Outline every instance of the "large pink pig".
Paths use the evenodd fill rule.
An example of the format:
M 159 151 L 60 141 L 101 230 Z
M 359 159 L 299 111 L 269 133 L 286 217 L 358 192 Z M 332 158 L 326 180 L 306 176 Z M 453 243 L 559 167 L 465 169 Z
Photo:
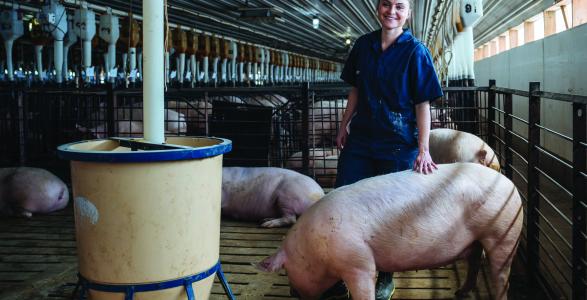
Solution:
M 0 214 L 13 215 L 22 215 L 27 217 L 31 217 L 33 213 L 47 213 L 62 209 L 67 205 L 69 199 L 68 188 L 59 178 L 44 169 L 23 167 L 17 168 L 6 168 L 0 169 Z
M 224 167 L 222 178 L 222 214 L 239 220 L 256 221 L 263 220 L 262 227 L 278 227 L 285 226 L 295 223 L 298 216 L 324 195 L 322 188 L 313 180 L 309 177 L 293 171 L 285 169 L 268 167 L 253 168 L 235 167 Z
M 480 138 L 472 134 L 466 132 L 450 129 L 441 128 L 431 130 L 429 141 L 429 151 L 434 163 L 472 162 L 482 164 L 498 171 L 500 170 L 500 163 L 493 149 Z
M 503 175 L 489 168 L 473 163 L 443 164 L 430 175 L 407 171 L 369 178 L 332 191 L 305 212 L 289 232 L 279 251 L 257 265 L 262 269 L 272 272 L 285 267 L 292 287 L 305 299 L 316 299 L 328 288 L 341 279 L 346 283 L 354 300 L 373 300 L 375 295 L 375 284 L 376 270 L 390 272 L 425 269 L 443 266 L 461 258 L 469 257 L 469 273 L 465 283 L 458 293 L 465 294 L 475 286 L 482 249 L 488 258 L 496 299 L 506 299 L 510 267 L 518 242 L 523 222 L 523 214 L 520 197 L 513 183 Z

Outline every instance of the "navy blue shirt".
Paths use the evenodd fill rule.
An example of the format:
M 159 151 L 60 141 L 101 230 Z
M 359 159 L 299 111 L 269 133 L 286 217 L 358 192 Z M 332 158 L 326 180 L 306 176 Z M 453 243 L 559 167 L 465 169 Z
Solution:
M 381 48 L 381 29 L 362 36 L 358 39 L 352 49 L 341 74 L 341 79 L 358 89 L 358 100 L 356 112 L 350 124 L 350 134 L 345 145 L 345 150 L 379 159 L 391 159 L 400 150 L 411 150 L 418 147 L 418 137 L 415 112 L 415 105 L 424 102 L 433 100 L 443 95 L 441 87 L 435 71 L 431 56 L 426 46 L 414 37 L 409 30 L 405 30 L 384 52 Z

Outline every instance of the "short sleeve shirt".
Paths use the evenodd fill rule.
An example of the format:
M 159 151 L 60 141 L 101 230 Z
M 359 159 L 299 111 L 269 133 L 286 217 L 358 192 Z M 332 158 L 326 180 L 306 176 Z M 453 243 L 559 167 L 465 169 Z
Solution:
M 415 105 L 441 97 L 443 93 L 435 71 L 431 56 L 426 46 L 414 37 L 409 30 L 405 30 L 384 52 L 381 48 L 381 29 L 362 36 L 358 39 L 352 49 L 341 74 L 341 79 L 358 89 L 358 100 L 356 113 L 350 124 L 350 134 L 344 151 L 350 151 L 380 159 L 389 159 L 396 151 L 417 147 L 418 139 L 415 111 Z

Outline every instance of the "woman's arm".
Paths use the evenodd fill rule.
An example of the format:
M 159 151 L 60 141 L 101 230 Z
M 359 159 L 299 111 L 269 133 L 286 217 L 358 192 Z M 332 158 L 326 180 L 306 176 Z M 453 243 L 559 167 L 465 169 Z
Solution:
M 356 87 L 352 87 L 351 91 L 350 91 L 348 96 L 346 108 L 344 113 L 342 119 L 336 140 L 337 146 L 339 150 L 343 149 L 346 142 L 348 136 L 347 127 L 352 117 L 356 110 L 358 101 L 358 90 Z
M 432 170 L 437 168 L 436 164 L 433 161 L 429 153 L 429 141 L 431 120 L 430 113 L 430 105 L 428 101 L 420 103 L 415 106 L 417 126 L 419 134 L 418 135 L 418 146 L 419 150 L 418 155 L 414 163 L 413 169 L 418 172 L 426 174 L 432 173 Z

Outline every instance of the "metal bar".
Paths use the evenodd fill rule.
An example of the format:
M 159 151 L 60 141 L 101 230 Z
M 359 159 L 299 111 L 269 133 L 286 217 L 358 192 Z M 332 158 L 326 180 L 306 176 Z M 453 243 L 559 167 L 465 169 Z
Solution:
M 474 86 L 462 87 L 451 86 L 453 87 L 442 87 L 443 91 L 446 92 L 452 92 L 471 91 L 490 91 L 490 88 L 488 87 L 478 87 Z
M 564 94 L 548 92 L 540 91 L 535 95 L 544 98 L 561 101 L 566 102 L 576 103 L 583 104 L 583 105 L 587 104 L 587 96 L 574 95 L 570 94 Z
M 529 277 L 528 280 L 530 286 L 530 290 L 534 291 L 538 290 L 539 284 L 538 280 L 539 268 L 539 235 L 538 224 L 539 220 L 537 211 L 539 210 L 539 195 L 537 191 L 539 182 L 538 172 L 535 169 L 539 161 L 539 152 L 536 146 L 540 145 L 540 129 L 535 125 L 540 123 L 540 97 L 535 96 L 534 92 L 540 90 L 540 82 L 530 82 L 529 87 L 529 95 L 533 95 L 529 99 L 528 150 L 528 183 L 527 187 L 528 203 L 527 227 L 528 243 L 528 254 L 527 268 Z
M 505 144 L 505 164 L 506 166 L 505 170 L 505 174 L 508 178 L 512 179 L 513 174 L 512 171 L 512 167 L 506 167 L 512 165 L 513 161 L 512 152 L 510 147 L 512 144 L 512 135 L 511 133 L 513 129 L 513 123 L 512 114 L 513 110 L 512 99 L 512 94 L 505 94 L 504 101 L 504 108 L 505 112 L 504 117 L 505 133 L 504 131 L 505 138 L 504 136 Z
M 16 116 L 17 116 L 19 131 L 18 135 L 19 141 L 19 166 L 23 166 L 27 163 L 26 154 L 27 156 L 26 145 L 27 138 L 26 136 L 28 132 L 28 102 L 29 98 L 24 98 L 24 91 L 20 90 L 15 91 L 16 95 L 16 99 L 11 99 L 17 101 L 16 106 L 17 112 Z
M 497 87 L 496 86 L 493 90 L 498 93 L 509 94 L 516 95 L 524 97 L 529 97 L 530 95 L 530 93 L 526 91 L 519 90 L 507 88 Z
M 495 133 L 495 126 L 494 122 L 495 118 L 495 110 L 494 110 L 496 102 L 496 94 L 494 89 L 496 85 L 496 80 L 492 79 L 489 82 L 489 88 L 490 88 L 488 96 L 488 115 L 487 122 L 488 122 L 487 126 L 488 130 L 487 139 L 488 145 L 493 148 L 495 148 L 495 141 L 494 137 Z
M 572 167 L 571 163 L 567 162 L 560 157 L 556 154 L 551 151 L 548 150 L 543 147 L 539 146 L 536 146 L 537 150 L 560 163 L 564 166 L 569 169 L 572 169 Z
M 544 171 L 538 167 L 535 169 L 543 176 L 547 179 L 557 187 L 563 191 L 564 193 L 570 197 L 572 197 L 572 192 L 570 191 L 566 188 L 560 183 L 553 178 Z
M 587 230 L 585 218 L 586 218 L 586 211 L 585 207 L 582 203 L 586 197 L 586 186 L 585 181 L 580 174 L 586 172 L 586 153 L 585 149 L 581 144 L 586 142 L 586 125 L 585 115 L 587 106 L 584 102 L 582 104 L 575 102 L 573 106 L 573 196 L 573 254 L 572 252 L 573 270 L 572 278 L 573 284 L 573 295 L 572 300 L 587 299 L 585 281 L 586 275 L 585 266 L 581 264 L 581 261 L 587 261 L 586 252 L 585 239 L 581 234 Z
M 564 262 L 565 266 L 570 268 L 572 267 L 571 262 L 565 255 L 563 251 L 550 235 L 546 234 L 546 228 L 542 228 L 542 226 L 539 226 L 540 230 L 545 233 L 544 236 L 555 250 L 560 258 Z M 563 236 L 557 231 L 552 223 L 542 214 L 540 214 L 541 219 L 546 223 L 551 230 L 555 232 L 556 237 L 563 242 L 563 246 L 566 246 L 565 251 L 567 247 L 569 251 L 572 247 L 569 242 L 570 241 L 565 240 Z
M 310 91 L 310 82 L 305 82 L 302 86 L 301 96 L 302 122 L 302 138 L 301 142 L 302 154 L 302 173 L 309 176 L 309 147 L 308 143 L 309 125 L 309 113 Z
M 116 104 L 117 106 L 116 99 L 116 94 L 113 89 L 113 85 L 108 85 L 106 101 L 107 101 L 106 106 L 106 113 L 107 133 L 108 137 L 113 137 L 120 133 L 115 131 L 115 117 L 114 108 Z M 132 115 L 132 107 L 131 109 L 131 117 Z M 100 122 L 104 122 L 101 119 Z M 128 127 L 131 128 L 131 126 Z
M 562 138 L 570 142 L 574 141 L 572 139 L 572 138 L 558 132 L 543 126 L 539 125 L 538 126 L 539 128 L 553 134 L 554 135 Z

